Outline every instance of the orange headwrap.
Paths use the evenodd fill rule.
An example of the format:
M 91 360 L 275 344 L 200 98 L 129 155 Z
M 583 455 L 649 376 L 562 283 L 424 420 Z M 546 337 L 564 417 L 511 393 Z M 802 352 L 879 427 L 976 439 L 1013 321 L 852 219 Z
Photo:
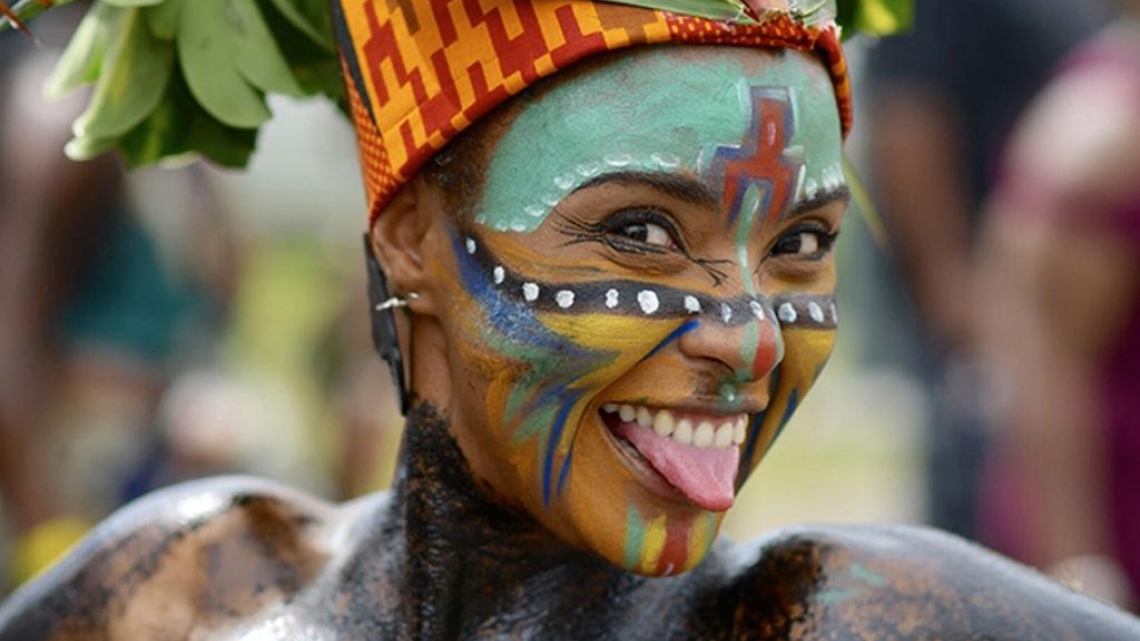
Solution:
M 819 52 L 833 78 L 844 134 L 851 128 L 851 87 L 836 25 L 830 22 L 811 26 L 793 16 L 785 0 L 752 0 L 755 15 L 764 16 L 757 24 L 741 24 L 680 15 L 664 11 L 588 0 L 335 0 L 333 12 L 364 171 L 370 219 L 378 215 L 403 184 L 452 138 L 495 106 L 534 83 L 590 55 L 635 45 L 665 43 L 722 44 L 788 48 Z

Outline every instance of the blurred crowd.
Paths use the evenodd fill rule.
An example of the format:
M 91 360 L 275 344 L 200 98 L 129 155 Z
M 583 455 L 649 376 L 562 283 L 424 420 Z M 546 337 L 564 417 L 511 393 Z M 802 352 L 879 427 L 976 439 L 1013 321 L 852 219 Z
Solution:
M 62 154 L 86 95 L 51 103 L 42 97 L 43 84 L 85 7 L 80 3 L 51 12 L 35 22 L 36 43 L 11 32 L 0 38 L 0 373 L 0 596 L 34 574 L 117 507 L 157 487 L 208 475 L 246 473 L 274 477 L 336 499 L 350 498 L 388 483 L 398 439 L 399 417 L 392 404 L 385 370 L 371 352 L 362 271 L 343 249 L 358 246 L 363 199 L 349 126 L 330 105 L 281 104 L 259 160 L 247 174 L 226 173 L 199 163 L 127 172 L 113 154 L 77 164 Z
M 1129 608 L 1140 584 L 1140 386 L 1140 235 L 1140 3 L 1057 0 L 963 0 L 955 2 L 919 2 L 914 33 L 881 43 L 870 54 L 868 72 L 869 168 L 890 233 L 891 252 L 911 302 L 917 338 L 909 355 L 931 401 L 925 443 L 928 518 L 931 524 L 979 541 Z
M 843 269 L 844 286 L 876 299 L 846 315 L 842 343 L 861 345 L 852 377 L 887 362 L 921 390 L 925 412 L 908 420 L 920 435 L 924 511 L 912 517 L 1002 551 L 1126 607 L 1137 607 L 1140 590 L 1140 0 L 916 0 L 916 24 L 908 36 L 851 45 L 862 67 L 858 141 L 850 149 L 888 231 L 885 244 L 846 236 L 845 256 L 884 257 L 888 270 Z M 39 47 L 12 33 L 0 36 L 0 547 L 0 595 L 38 570 L 117 506 L 156 487 L 213 473 L 253 473 L 279 478 L 331 498 L 345 499 L 385 486 L 391 474 L 401 426 L 387 375 L 371 350 L 358 248 L 363 206 L 350 130 L 330 108 L 274 103 L 275 117 L 248 175 L 235 175 L 197 164 L 127 173 L 113 156 L 74 164 L 61 154 L 83 96 L 47 104 L 39 90 L 83 8 L 80 3 L 36 22 Z

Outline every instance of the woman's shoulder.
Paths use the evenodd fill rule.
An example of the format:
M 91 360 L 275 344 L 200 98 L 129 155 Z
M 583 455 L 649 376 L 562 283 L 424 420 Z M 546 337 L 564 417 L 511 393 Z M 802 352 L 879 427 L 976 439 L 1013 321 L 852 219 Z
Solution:
M 906 526 L 860 526 L 856 527 L 800 527 L 779 531 L 753 544 L 724 550 L 721 558 L 736 569 L 731 584 L 749 611 L 759 612 L 754 623 L 761 630 L 783 625 L 785 634 L 762 638 L 810 639 L 923 638 L 980 638 L 1016 641 L 1140 639 L 1140 622 L 1128 615 L 1049 580 L 1034 571 L 956 537 L 933 530 Z
M 269 605 L 289 599 L 323 574 L 356 514 L 370 506 L 362 503 L 335 506 L 274 482 L 244 477 L 225 477 L 192 482 L 155 492 L 119 510 L 91 533 L 76 549 L 36 580 L 14 593 L 0 609 L 0 640 L 185 638 L 191 627 L 226 626 L 226 620 L 239 620 Z

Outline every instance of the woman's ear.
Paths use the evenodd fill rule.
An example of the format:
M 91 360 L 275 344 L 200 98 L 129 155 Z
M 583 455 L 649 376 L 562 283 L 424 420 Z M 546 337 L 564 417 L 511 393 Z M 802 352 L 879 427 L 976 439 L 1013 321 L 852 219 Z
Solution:
M 422 312 L 433 303 L 424 297 L 430 296 L 428 267 L 423 259 L 427 252 L 428 233 L 436 215 L 432 188 L 421 178 L 417 177 L 406 184 L 373 222 L 369 236 L 373 251 L 378 258 L 393 295 L 403 297 L 411 293 L 419 295 L 416 301 L 408 301 L 413 311 Z

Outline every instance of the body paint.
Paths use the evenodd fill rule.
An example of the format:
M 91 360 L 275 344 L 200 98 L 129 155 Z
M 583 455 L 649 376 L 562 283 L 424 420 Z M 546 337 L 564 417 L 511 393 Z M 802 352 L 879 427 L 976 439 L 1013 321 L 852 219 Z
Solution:
M 666 574 L 690 568 L 707 553 L 723 514 L 633 497 L 631 472 L 598 469 L 625 467 L 599 443 L 602 420 L 588 412 L 598 393 L 647 362 L 678 363 L 675 344 L 689 334 L 718 327 L 741 327 L 740 367 L 718 385 L 725 414 L 746 400 L 740 388 L 769 375 L 775 392 L 766 411 L 753 420 L 735 481 L 741 483 L 778 431 L 776 424 L 809 386 L 797 366 L 780 366 L 780 377 L 770 374 L 787 352 L 817 358 L 821 353 L 796 351 L 787 334 L 834 336 L 834 292 L 759 291 L 754 242 L 757 231 L 777 223 L 798 202 L 808 199 L 813 183 L 837 187 L 840 141 L 838 118 L 827 77 L 810 57 L 773 53 L 771 66 L 750 66 L 730 55 L 700 66 L 678 62 L 670 51 L 648 49 L 555 87 L 522 110 L 497 144 L 473 220 L 454 230 L 453 247 L 461 275 L 460 331 L 472 334 L 466 359 L 488 378 L 485 411 L 508 448 L 506 465 L 536 517 L 555 531 L 576 536 L 611 561 L 643 574 Z M 714 282 L 667 282 L 651 273 L 618 276 L 611 261 L 569 261 L 553 240 L 535 245 L 528 235 L 548 221 L 550 211 L 585 183 L 605 174 L 633 170 L 696 177 L 716 195 L 723 214 L 717 223 L 734 245 L 731 270 L 710 272 Z M 588 425 L 590 473 L 577 478 L 578 442 Z M 685 384 L 686 372 L 679 368 L 676 386 Z M 548 240 L 560 233 L 543 228 Z
M 538 107 L 522 111 L 497 146 L 475 221 L 497 231 L 529 232 L 538 228 L 552 209 L 577 188 L 602 173 L 634 169 L 651 172 L 704 174 L 721 147 L 740 147 L 753 118 L 753 91 L 764 87 L 788 90 L 791 113 L 796 125 L 788 142 L 786 156 L 800 166 L 794 179 L 796 195 L 812 199 L 821 188 L 838 188 L 843 182 L 840 129 L 835 101 L 799 100 L 807 88 L 814 97 L 831 90 L 828 77 L 810 71 L 811 59 L 779 53 L 784 60 L 758 79 L 736 59 L 727 58 L 700 65 L 685 64 L 663 47 L 647 49 L 639 55 L 616 60 L 599 73 L 589 74 L 559 86 L 541 98 Z M 612 109 L 614 95 L 638 94 L 640 101 L 621 110 Z M 663 89 L 653 84 L 659 77 L 669 77 L 673 85 Z M 677 95 L 702 98 L 678 101 Z

